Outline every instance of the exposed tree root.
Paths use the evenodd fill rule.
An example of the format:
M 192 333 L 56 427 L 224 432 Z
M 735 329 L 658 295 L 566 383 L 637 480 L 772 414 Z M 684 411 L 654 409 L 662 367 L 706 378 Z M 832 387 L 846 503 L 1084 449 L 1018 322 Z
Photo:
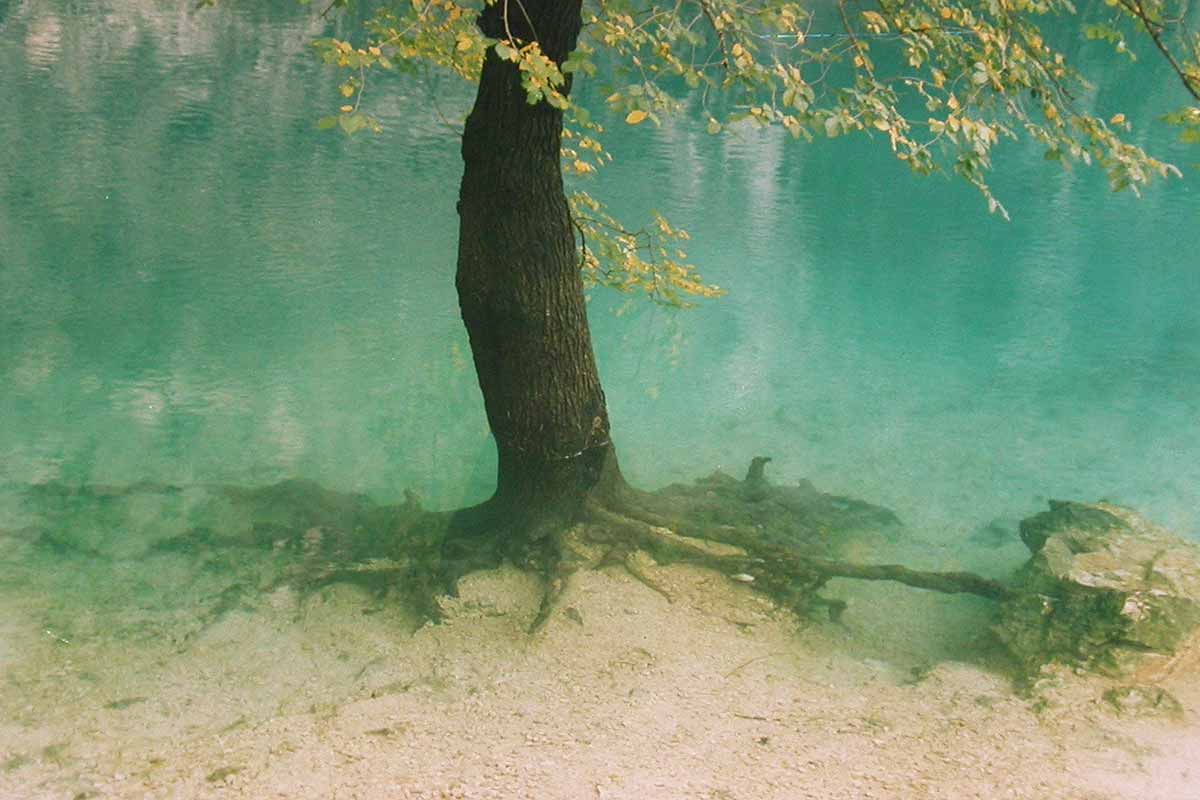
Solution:
M 815 559 L 808 559 L 808 565 L 833 577 L 838 577 L 868 580 L 888 580 L 919 588 L 948 593 L 967 593 L 999 601 L 1013 597 L 1013 592 L 1001 583 L 969 572 L 937 572 L 912 570 L 900 565 L 863 565 L 846 562 Z
M 691 563 L 717 571 L 770 597 L 776 604 L 803 613 L 824 608 L 835 621 L 845 609 L 845 603 L 820 597 L 819 591 L 832 577 L 895 581 L 914 587 L 948 593 L 968 593 L 1000 601 L 1012 595 L 1004 585 L 971 573 L 916 571 L 900 565 L 864 565 L 812 553 L 834 550 L 827 538 L 809 542 L 800 539 L 791 547 L 765 539 L 760 522 L 751 527 L 728 524 L 728 519 L 755 519 L 754 506 L 777 501 L 777 489 L 767 482 L 762 469 L 769 459 L 755 458 L 744 481 L 737 482 L 724 476 L 707 479 L 706 500 L 715 494 L 726 515 L 712 515 L 715 505 L 710 502 L 706 513 L 696 514 L 698 502 L 689 507 L 679 501 L 696 495 L 675 489 L 664 503 L 661 496 L 628 490 L 617 501 L 588 499 L 575 524 L 550 535 L 539 553 L 547 590 L 530 630 L 537 630 L 551 615 L 571 575 L 578 570 L 617 566 L 670 602 L 673 595 L 655 582 L 646 568 L 646 561 Z M 813 523 L 785 505 L 783 514 L 795 517 L 798 529 Z
M 673 603 L 675 598 L 669 591 L 660 585 L 652 578 L 644 567 L 643 559 L 639 558 L 638 552 L 628 554 L 622 563 L 623 568 L 634 578 L 647 587 L 661 596 L 669 603 Z
M 1104 546 L 1107 556 L 1130 559 L 1128 575 L 1151 586 L 1097 595 L 1091 571 L 1111 569 L 1103 560 L 1080 577 L 1060 576 L 1040 558 L 1031 559 L 1011 587 L 970 573 L 921 571 L 894 564 L 862 564 L 847 554 L 865 551 L 857 544 L 888 535 L 899 524 L 891 512 L 860 501 L 821 493 L 805 482 L 790 486 L 774 486 L 765 477 L 766 458 L 755 458 L 742 481 L 720 473 L 652 493 L 638 492 L 618 479 L 592 484 L 594 491 L 549 509 L 539 503 L 490 503 L 452 513 L 427 512 L 412 496 L 400 505 L 380 506 L 364 496 L 327 491 L 312 483 L 292 481 L 257 489 L 222 486 L 178 487 L 144 484 L 125 487 L 44 485 L 30 486 L 22 496 L 38 523 L 21 529 L 18 538 L 31 554 L 41 549 L 81 575 L 126 576 L 130 559 L 144 559 L 147 573 L 169 564 L 172 596 L 161 611 L 171 619 L 169 638 L 178 647 L 234 610 L 254 607 L 280 586 L 308 595 L 336 583 L 355 583 L 372 593 L 374 611 L 386 596 L 416 615 L 417 624 L 441 617 L 462 576 L 508 563 L 542 579 L 543 594 L 530 626 L 535 631 L 553 617 L 573 574 L 583 569 L 620 568 L 671 603 L 676 589 L 662 581 L 658 563 L 691 563 L 712 570 L 799 613 L 826 611 L 835 621 L 847 606 L 819 593 L 831 579 L 888 580 L 938 592 L 975 594 L 1001 603 L 996 630 L 1022 670 L 1033 672 L 1050 658 L 1113 669 L 1135 650 L 1169 653 L 1162 625 L 1191 624 L 1181 605 L 1148 616 L 1150 628 L 1136 629 L 1127 612 L 1130 596 L 1138 603 L 1155 601 L 1174 578 L 1159 570 L 1164 552 L 1178 552 L 1179 564 L 1190 564 L 1195 554 L 1168 537 L 1146 542 L 1154 527 L 1128 509 L 1061 502 L 1022 523 L 1022 536 L 1033 550 L 1050 547 L 1048 536 L 1081 558 Z M 129 537 L 130 528 L 144 525 L 150 507 L 160 521 Z M 1161 669 L 1164 675 L 1193 663 L 1177 659 Z
M 626 540 L 622 544 L 651 552 L 662 561 L 693 563 L 721 572 L 766 594 L 778 603 L 799 610 L 808 610 L 816 606 L 827 606 L 835 615 L 841 611 L 839 606 L 820 599 L 816 592 L 834 577 L 895 581 L 914 587 L 948 593 L 969 593 L 995 600 L 1011 597 L 1011 591 L 998 582 L 967 572 L 934 572 L 913 570 L 899 565 L 863 565 L 835 559 L 812 557 L 788 548 L 754 540 L 752 534 L 736 530 L 719 531 L 716 538 L 699 538 L 680 534 L 667 527 L 647 523 L 633 516 L 617 514 L 604 508 L 590 507 L 588 513 L 595 523 L 593 536 L 603 539 L 616 533 Z
M 804 481 L 792 486 L 774 486 L 765 477 L 766 458 L 755 458 L 742 481 L 719 472 L 689 485 L 674 485 L 650 494 L 624 485 L 588 497 L 571 512 L 536 518 L 488 503 L 451 513 L 427 512 L 410 495 L 402 505 L 380 507 L 363 497 L 326 491 L 312 484 L 295 481 L 255 490 L 213 486 L 214 514 L 224 502 L 251 525 L 233 539 L 202 525 L 155 545 L 157 550 L 189 552 L 209 559 L 230 546 L 266 549 L 278 567 L 274 584 L 258 585 L 263 591 L 285 582 L 307 593 L 336 582 L 354 582 L 378 594 L 395 593 L 422 618 L 437 619 L 442 612 L 438 598 L 453 593 L 459 580 L 469 573 L 509 563 L 542 577 L 545 595 L 532 623 L 535 630 L 550 618 L 572 574 L 582 569 L 618 567 L 671 602 L 673 594 L 654 579 L 653 563 L 683 562 L 710 568 L 765 595 L 779 605 L 803 613 L 823 609 L 836 619 L 846 605 L 820 597 L 819 592 L 832 577 L 891 581 L 942 592 L 967 592 L 999 601 L 1010 596 L 1009 588 L 971 573 L 915 571 L 899 565 L 863 565 L 841 556 L 853 538 L 889 536 L 900 526 L 892 512 L 854 499 L 823 494 Z M 54 545 L 54 530 L 43 536 Z

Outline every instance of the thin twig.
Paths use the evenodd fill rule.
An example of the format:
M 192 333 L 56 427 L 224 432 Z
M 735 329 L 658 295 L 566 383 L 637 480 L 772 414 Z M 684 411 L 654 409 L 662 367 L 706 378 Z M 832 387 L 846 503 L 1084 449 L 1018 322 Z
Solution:
M 754 657 L 740 664 L 735 668 L 724 674 L 724 678 L 729 678 L 741 671 L 743 669 L 757 662 L 771 658 L 789 655 L 787 652 L 775 652 Z
M 1186 90 L 1195 100 L 1200 101 L 1200 80 L 1193 78 L 1189 72 L 1181 65 L 1164 41 L 1162 35 L 1164 28 L 1162 24 L 1151 19 L 1141 0 L 1119 0 L 1124 8 L 1132 15 L 1141 22 L 1145 30 L 1157 48 L 1166 59 L 1181 81 Z

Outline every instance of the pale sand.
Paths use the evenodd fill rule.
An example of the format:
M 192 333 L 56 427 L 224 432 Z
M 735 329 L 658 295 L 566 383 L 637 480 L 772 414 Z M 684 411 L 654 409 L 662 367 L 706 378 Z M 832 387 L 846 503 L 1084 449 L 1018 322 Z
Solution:
M 807 798 L 977 798 L 1190 800 L 1200 795 L 1200 674 L 1180 669 L 1165 685 L 1186 706 L 1183 718 L 1121 718 L 1101 697 L 1103 681 L 1069 675 L 1039 703 L 1016 694 L 1005 676 L 983 664 L 987 603 L 886 585 L 836 584 L 830 591 L 851 601 L 842 623 L 798 621 L 720 576 L 688 567 L 655 569 L 674 603 L 616 570 L 575 577 L 557 613 L 537 635 L 524 634 L 538 597 L 532 580 L 509 569 L 472 576 L 449 608 L 449 623 L 416 631 L 402 610 L 343 584 L 301 601 L 290 589 L 254 599 L 186 642 L 171 641 L 168 626 L 145 638 L 84 635 L 66 644 L 38 626 L 49 600 L 0 590 L 0 796 L 4 798 L 696 798 L 751 800 Z

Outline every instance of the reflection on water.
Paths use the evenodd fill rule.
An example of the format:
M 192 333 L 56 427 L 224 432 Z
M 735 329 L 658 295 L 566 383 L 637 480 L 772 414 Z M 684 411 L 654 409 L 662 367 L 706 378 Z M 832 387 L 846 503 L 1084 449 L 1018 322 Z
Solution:
M 411 486 L 436 505 L 453 506 L 487 494 L 492 455 L 452 290 L 458 160 L 455 131 L 429 109 L 457 119 L 469 103 L 469 88 L 447 80 L 433 88 L 387 77 L 370 87 L 388 130 L 352 140 L 317 132 L 312 121 L 337 104 L 334 83 L 313 63 L 307 43 L 331 24 L 289 3 L 193 13 L 191 3 L 97 2 L 81 4 L 14 2 L 0 20 L 0 96 L 13 113 L 0 120 L 0 204 L 0 482 L 267 482 L 294 476 L 394 499 Z M 654 131 L 613 130 L 610 143 L 620 159 L 596 187 L 631 221 L 655 207 L 693 233 L 692 255 L 731 295 L 680 316 L 642 305 L 615 316 L 624 298 L 594 297 L 596 337 L 625 467 L 646 485 L 689 479 L 720 465 L 739 472 L 752 454 L 770 453 L 778 477 L 808 476 L 821 486 L 882 502 L 934 537 L 1029 512 L 1048 495 L 1133 503 L 1163 522 L 1199 536 L 1200 436 L 1200 274 L 1189 255 L 1200 248 L 1196 179 L 1155 188 L 1141 201 L 1110 195 L 1092 171 L 1061 172 L 1024 144 L 1003 147 L 995 187 L 1014 215 L 1010 225 L 989 217 L 972 191 L 944 179 L 914 180 L 875 143 L 857 140 L 798 147 L 771 132 L 714 138 L 681 121 Z M 1144 125 L 1173 98 L 1174 83 L 1148 63 L 1141 78 L 1091 99 Z M 1194 159 L 1162 138 L 1158 151 L 1181 164 Z

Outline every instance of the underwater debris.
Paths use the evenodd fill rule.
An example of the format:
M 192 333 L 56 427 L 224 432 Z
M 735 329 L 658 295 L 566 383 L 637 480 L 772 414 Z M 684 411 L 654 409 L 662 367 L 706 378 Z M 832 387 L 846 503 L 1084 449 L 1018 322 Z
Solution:
M 114 710 L 123 710 L 138 704 L 146 702 L 149 698 L 142 696 L 136 696 L 115 700 L 105 704 L 103 708 Z
M 238 766 L 226 766 L 214 770 L 205 777 L 206 782 L 213 783 L 219 782 L 242 771 L 245 768 Z
M 0 772 L 9 772 L 14 771 L 30 763 L 31 759 L 26 755 L 21 753 L 17 753 L 0 762 Z
M 1157 686 L 1127 685 L 1111 688 L 1103 693 L 1102 699 L 1123 716 L 1155 716 L 1180 717 L 1184 712 L 1183 706 L 1172 694 Z

